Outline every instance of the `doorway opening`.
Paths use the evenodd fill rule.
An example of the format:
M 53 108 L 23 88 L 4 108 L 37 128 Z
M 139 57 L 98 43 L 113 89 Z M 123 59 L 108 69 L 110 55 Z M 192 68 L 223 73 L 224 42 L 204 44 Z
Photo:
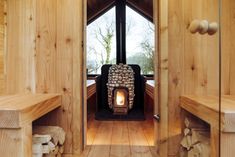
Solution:
M 119 1 L 111 0 L 106 2 L 92 1 L 88 0 L 87 7 L 87 29 L 86 36 L 87 40 L 86 44 L 87 54 L 87 101 L 85 122 L 87 127 L 85 133 L 85 142 L 87 146 L 89 156 L 94 156 L 102 150 L 102 155 L 106 154 L 119 155 L 124 156 L 129 154 L 142 153 L 149 154 L 149 156 L 156 156 L 156 149 L 153 149 L 155 145 L 155 132 L 153 116 L 154 114 L 154 69 L 155 43 L 155 26 L 153 22 L 153 0 L 139 2 L 135 0 L 123 0 Z M 113 67 L 122 65 L 129 66 L 133 71 L 133 86 L 129 80 L 129 72 L 126 70 L 115 69 L 114 79 L 109 80 L 110 72 Z M 115 90 L 108 90 L 112 87 Z

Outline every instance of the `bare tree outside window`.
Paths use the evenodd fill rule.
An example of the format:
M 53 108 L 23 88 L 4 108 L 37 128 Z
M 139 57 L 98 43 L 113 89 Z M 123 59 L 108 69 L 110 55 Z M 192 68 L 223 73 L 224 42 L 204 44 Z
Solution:
M 100 70 L 102 65 L 105 64 L 115 64 L 116 62 L 116 44 L 115 21 L 115 9 L 113 8 L 100 17 L 95 21 L 88 26 L 87 31 L 87 47 L 88 45 L 87 52 L 87 64 L 88 74 L 100 74 Z
M 115 19 L 115 7 L 114 7 L 90 24 L 87 28 L 87 64 L 88 74 L 101 74 L 101 68 L 103 64 L 116 64 L 116 33 L 115 28 L 116 30 Z M 141 68 L 142 74 L 153 74 L 154 70 L 153 58 L 154 50 L 154 26 L 152 23 L 136 12 L 128 7 L 126 9 L 127 13 L 126 14 L 126 42 L 127 64 L 138 64 Z
M 130 33 L 126 34 L 127 38 L 127 63 L 130 64 L 138 64 L 141 68 L 142 75 L 143 74 L 153 74 L 154 72 L 154 66 L 153 62 L 154 50 L 155 50 L 154 45 L 154 24 L 149 21 L 139 14 L 130 8 L 126 7 L 127 14 L 126 15 L 126 19 L 127 21 L 132 20 L 132 23 L 134 23 L 134 25 L 132 25 Z

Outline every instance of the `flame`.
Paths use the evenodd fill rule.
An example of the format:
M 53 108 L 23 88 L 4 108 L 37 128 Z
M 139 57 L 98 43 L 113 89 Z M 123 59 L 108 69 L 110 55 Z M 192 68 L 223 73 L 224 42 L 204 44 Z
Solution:
M 125 95 L 123 91 L 117 91 L 116 96 L 116 104 L 119 106 L 123 106 L 125 102 Z

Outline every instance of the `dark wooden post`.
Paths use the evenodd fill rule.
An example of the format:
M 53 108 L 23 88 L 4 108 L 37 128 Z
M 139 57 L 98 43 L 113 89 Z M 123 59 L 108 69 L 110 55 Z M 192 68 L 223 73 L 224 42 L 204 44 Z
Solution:
M 117 32 L 116 36 L 117 40 L 117 53 L 116 51 L 117 57 L 117 64 L 122 63 L 126 64 L 126 0 L 116 0 L 116 32 Z

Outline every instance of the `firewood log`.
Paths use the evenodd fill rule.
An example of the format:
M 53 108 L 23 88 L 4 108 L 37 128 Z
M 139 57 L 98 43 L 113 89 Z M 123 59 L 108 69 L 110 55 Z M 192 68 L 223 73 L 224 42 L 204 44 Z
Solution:
M 192 143 L 191 136 L 184 136 L 181 142 L 181 146 L 182 146 L 188 150 L 190 150 L 191 146 L 192 148 Z
M 196 149 L 192 148 L 194 149 L 190 149 L 188 152 L 188 157 L 200 157 L 200 153 L 198 153 Z
M 40 144 L 44 143 L 48 143 L 51 139 L 51 136 L 49 135 L 42 135 L 34 134 L 33 137 L 33 143 L 35 144 L 36 143 L 40 143 Z
M 43 157 L 43 154 L 41 153 L 37 153 L 39 154 L 33 154 L 32 157 Z
M 59 146 L 56 146 L 54 151 L 52 151 L 48 154 L 45 154 L 44 157 L 56 157 L 58 155 L 59 151 Z
M 201 157 L 210 157 L 210 145 L 207 143 L 203 143 L 205 142 L 201 143 L 201 148 L 202 150 Z
M 203 123 L 203 122 L 196 119 L 190 118 L 185 118 L 185 121 L 184 121 L 186 128 L 190 128 L 188 129 L 195 128 L 205 128 L 205 123 Z
M 33 154 L 42 154 L 43 152 L 42 153 L 43 147 L 41 143 L 39 144 L 33 144 L 32 149 Z
M 55 126 L 35 126 L 33 129 L 33 133 L 35 134 L 46 135 L 50 135 L 52 139 L 52 142 L 56 145 L 58 145 L 58 143 L 61 145 L 63 145 L 65 140 L 65 133 L 63 129 L 59 127 Z
M 184 136 L 186 136 L 190 134 L 191 132 L 192 131 L 188 128 L 185 128 L 184 131 Z
M 188 150 L 184 148 L 181 147 L 180 150 L 179 157 L 188 157 Z
M 195 128 L 191 130 L 192 134 L 192 138 L 190 139 L 192 139 L 192 143 L 193 145 L 199 143 L 203 143 L 201 142 L 208 143 L 209 145 L 210 141 L 210 133 L 208 129 L 195 129 Z

